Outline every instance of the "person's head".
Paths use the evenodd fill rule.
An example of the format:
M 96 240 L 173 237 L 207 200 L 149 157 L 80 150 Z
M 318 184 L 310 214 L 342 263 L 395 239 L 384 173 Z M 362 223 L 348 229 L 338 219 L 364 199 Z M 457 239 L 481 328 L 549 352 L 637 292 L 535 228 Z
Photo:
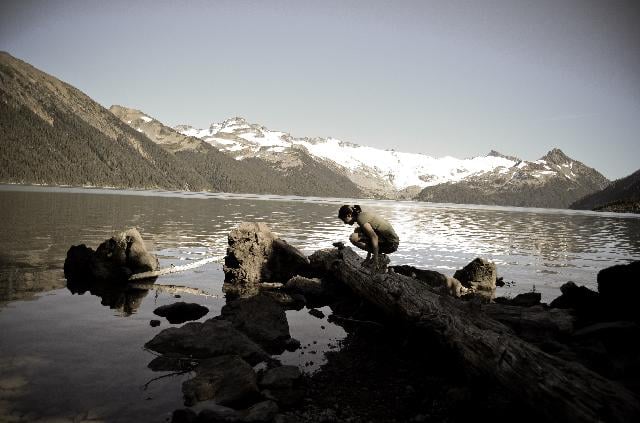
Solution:
M 338 216 L 345 224 L 353 225 L 355 222 L 359 213 L 362 211 L 359 205 L 354 205 L 352 206 L 348 205 L 344 205 L 339 209 Z

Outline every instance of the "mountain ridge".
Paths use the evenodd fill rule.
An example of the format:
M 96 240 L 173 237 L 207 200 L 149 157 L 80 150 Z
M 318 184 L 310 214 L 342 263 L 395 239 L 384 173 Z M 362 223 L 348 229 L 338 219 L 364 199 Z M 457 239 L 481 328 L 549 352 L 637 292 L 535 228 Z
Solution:
M 536 161 L 527 161 L 492 150 L 488 155 L 462 159 L 451 157 L 435 158 L 427 155 L 378 149 L 329 137 L 294 137 L 287 132 L 275 131 L 237 116 L 200 130 L 186 124 L 170 128 L 142 111 L 115 105 L 108 111 L 79 90 L 6 53 L 0 53 L 0 138 L 3 147 L 0 153 L 0 182 L 128 188 L 197 190 L 341 197 L 394 199 L 549 207 L 566 207 L 580 198 L 604 188 L 609 182 L 600 173 L 571 158 L 558 149 L 552 149 Z
M 260 158 L 274 163 L 283 162 L 289 151 L 304 149 L 317 160 L 326 163 L 351 180 L 370 196 L 380 198 L 403 199 L 444 202 L 471 202 L 475 204 L 491 204 L 544 207 L 566 207 L 580 197 L 605 187 L 610 182 L 597 171 L 571 158 L 558 148 L 553 148 L 536 161 L 528 161 L 492 150 L 485 156 L 478 156 L 467 159 L 459 159 L 448 156 L 437 159 L 424 154 L 398 152 L 394 150 L 383 150 L 331 138 L 296 138 L 284 131 L 271 131 L 259 124 L 252 124 L 242 117 L 232 117 L 220 123 L 213 123 L 206 129 L 197 129 L 189 125 L 179 125 L 174 128 L 182 133 L 200 138 L 224 152 L 240 159 L 248 157 Z

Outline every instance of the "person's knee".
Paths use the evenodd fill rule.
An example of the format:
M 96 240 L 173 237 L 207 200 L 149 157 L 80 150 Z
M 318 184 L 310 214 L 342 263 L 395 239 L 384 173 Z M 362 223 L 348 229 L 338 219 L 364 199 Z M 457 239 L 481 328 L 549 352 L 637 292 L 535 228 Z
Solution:
M 356 233 L 352 233 L 349 239 L 351 243 L 355 245 L 355 244 L 359 242 L 359 238 L 360 238 L 358 234 Z

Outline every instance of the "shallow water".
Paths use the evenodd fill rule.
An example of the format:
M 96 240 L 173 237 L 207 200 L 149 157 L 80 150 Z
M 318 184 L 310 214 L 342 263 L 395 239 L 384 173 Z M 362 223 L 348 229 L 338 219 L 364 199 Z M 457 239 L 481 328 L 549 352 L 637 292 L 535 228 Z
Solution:
M 164 319 L 157 329 L 149 326 L 155 307 L 175 302 L 174 291 L 152 290 L 116 295 L 74 295 L 67 289 L 62 268 L 68 247 L 82 243 L 95 248 L 100 242 L 126 227 L 137 226 L 151 250 L 159 256 L 162 267 L 183 264 L 209 256 L 225 255 L 228 232 L 243 221 L 260 221 L 308 254 L 339 240 L 346 241 L 353 228 L 342 224 L 336 217 L 338 206 L 355 200 L 248 195 L 0 186 L 0 330 L 2 334 L 0 374 L 0 420 L 30 421 L 51 418 L 121 421 L 163 421 L 182 404 L 181 384 L 189 375 L 173 376 L 146 383 L 166 373 L 152 372 L 145 366 L 155 357 L 141 346 L 169 324 Z M 499 289 L 498 294 L 511 296 L 536 289 L 547 303 L 559 294 L 559 287 L 569 279 L 596 289 L 596 274 L 602 268 L 640 258 L 640 216 L 557 210 L 358 200 L 365 209 L 375 210 L 392 222 L 402 240 L 398 252 L 392 255 L 392 264 L 408 264 L 452 274 L 477 256 L 493 260 L 509 286 Z M 279 359 L 311 373 L 324 362 L 323 351 L 338 347 L 345 334 L 340 327 L 312 316 L 305 310 L 287 312 L 291 333 L 305 348 L 283 354 Z M 211 310 L 201 321 L 218 315 L 224 301 L 220 288 L 224 277 L 220 263 L 212 263 L 196 269 L 159 278 L 156 284 L 180 286 L 181 301 L 198 302 Z M 326 316 L 332 312 L 328 307 L 322 309 Z

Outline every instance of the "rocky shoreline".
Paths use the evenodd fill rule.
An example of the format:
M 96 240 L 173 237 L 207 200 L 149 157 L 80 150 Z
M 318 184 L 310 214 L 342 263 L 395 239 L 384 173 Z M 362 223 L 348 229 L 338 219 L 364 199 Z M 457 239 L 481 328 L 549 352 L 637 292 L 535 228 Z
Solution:
M 263 224 L 244 223 L 231 232 L 224 269 L 227 303 L 216 318 L 164 330 L 144 345 L 158 356 L 148 364 L 151 369 L 164 372 L 191 373 L 195 376 L 182 384 L 186 408 L 174 411 L 172 422 L 310 422 L 465 421 L 479 417 L 497 421 L 531 421 L 554 415 L 564 421 L 620 421 L 638 411 L 637 397 L 640 392 L 640 348 L 632 342 L 640 332 L 640 313 L 633 304 L 640 288 L 640 262 L 604 269 L 598 276 L 599 293 L 567 282 L 561 296 L 548 305 L 540 303 L 540 294 L 530 293 L 511 299 L 494 298 L 497 277 L 494 264 L 478 258 L 451 277 L 436 272 L 404 266 L 390 267 L 382 277 L 358 270 L 366 284 L 386 284 L 408 283 L 421 288 L 434 302 L 480 322 L 493 322 L 484 331 L 498 330 L 507 343 L 522 344 L 549 362 L 570 363 L 574 373 L 588 382 L 597 380 L 623 393 L 622 411 L 601 409 L 593 415 L 567 415 L 563 405 L 582 393 L 568 392 L 552 404 L 556 409 L 540 409 L 549 400 L 541 397 L 538 402 L 513 393 L 508 380 L 498 377 L 504 364 L 490 364 L 497 356 L 502 362 L 505 352 L 483 351 L 486 363 L 479 368 L 496 368 L 496 378 L 480 374 L 453 349 L 441 330 L 428 329 L 396 314 L 403 310 L 393 306 L 392 314 L 351 285 L 359 282 L 345 280 L 352 257 L 344 247 L 318 251 L 308 258 L 274 234 Z M 318 372 L 307 376 L 294 366 L 284 366 L 271 356 L 300 348 L 300 342 L 290 337 L 285 310 L 330 306 L 330 321 L 343 327 L 348 333 L 339 350 L 326 353 L 327 361 Z M 97 263 L 96 254 L 82 255 L 90 265 L 77 258 L 78 247 L 71 247 L 64 270 L 70 284 L 77 286 L 79 280 L 108 279 L 104 269 L 114 269 L 114 276 L 129 275 L 136 272 L 124 270 L 135 257 L 131 254 L 103 254 L 101 259 L 116 257 L 118 265 Z M 178 322 L 181 309 L 201 316 L 205 311 L 176 302 Z M 136 249 L 136 254 L 152 265 L 154 261 Z M 620 398 L 601 398 L 603 405 Z M 532 387 L 541 381 L 521 380 Z M 391 298 L 400 298 L 404 293 L 392 293 Z M 527 366 L 537 366 L 545 363 L 523 363 Z

